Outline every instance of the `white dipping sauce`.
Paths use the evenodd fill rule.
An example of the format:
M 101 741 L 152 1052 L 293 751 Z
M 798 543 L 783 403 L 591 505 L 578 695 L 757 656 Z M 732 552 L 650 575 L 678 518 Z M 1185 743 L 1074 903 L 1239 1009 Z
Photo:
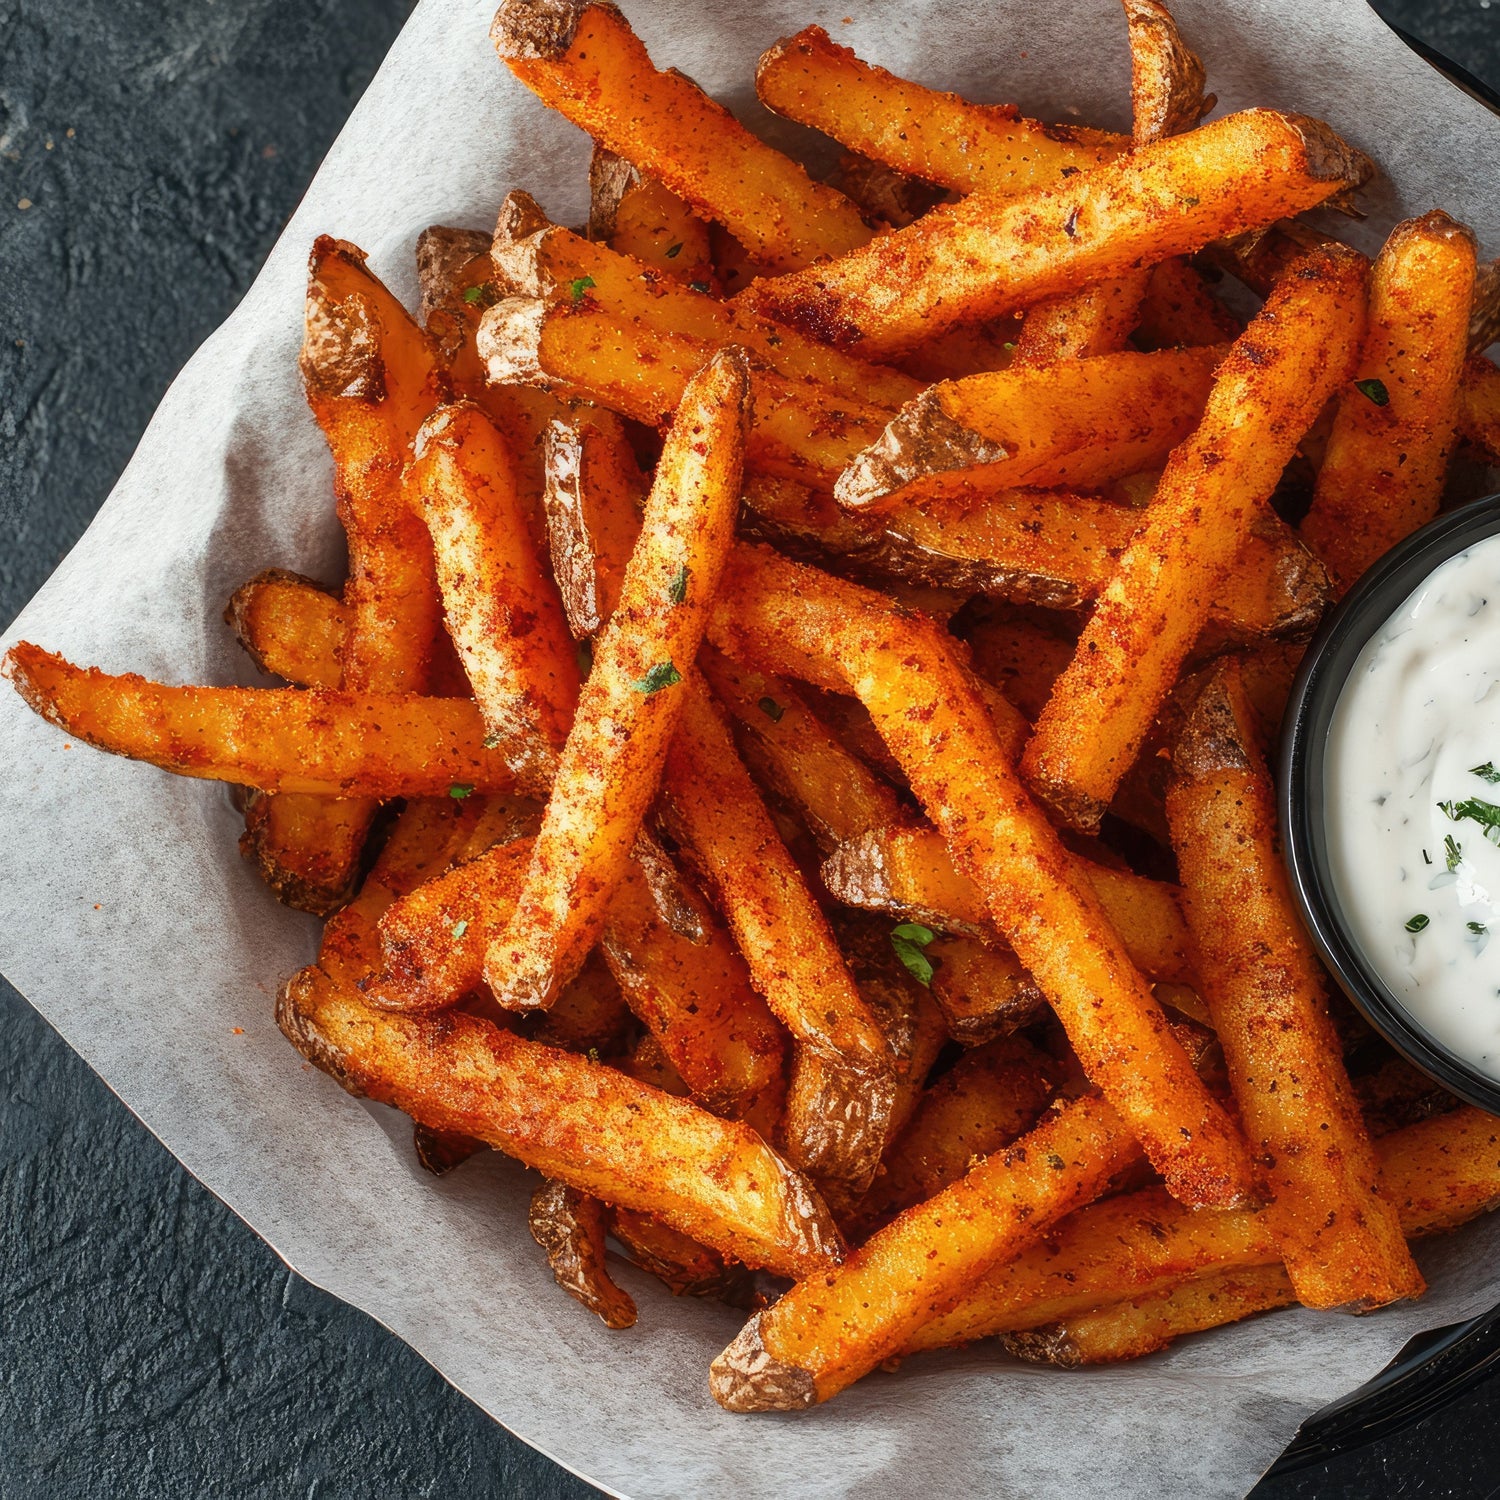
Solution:
M 1438 567 L 1366 645 L 1349 676 L 1331 721 L 1324 768 L 1325 814 L 1334 890 L 1349 927 L 1370 964 L 1417 1023 L 1450 1049 L 1500 1080 L 1500 536 L 1484 540 Z

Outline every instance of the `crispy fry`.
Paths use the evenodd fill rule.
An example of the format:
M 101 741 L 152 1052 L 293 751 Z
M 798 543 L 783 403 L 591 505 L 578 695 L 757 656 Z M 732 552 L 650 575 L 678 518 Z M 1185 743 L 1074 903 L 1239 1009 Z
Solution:
M 270 569 L 251 579 L 233 593 L 223 617 L 259 670 L 301 686 L 339 687 L 342 676 L 341 658 L 348 626 L 348 614 L 338 596 L 313 580 L 284 570 Z
M 821 130 L 848 148 L 907 174 L 960 192 L 979 191 L 1009 197 L 1032 188 L 1057 184 L 1074 172 L 1115 158 L 1129 146 L 1123 137 L 1070 126 L 1045 125 L 1022 118 L 1014 107 L 975 105 L 955 94 L 926 89 L 859 60 L 850 49 L 836 45 L 821 27 L 810 26 L 772 46 L 760 59 L 756 75 L 756 91 L 765 106 L 799 123 Z
M 637 1312 L 632 1298 L 612 1281 L 605 1266 L 606 1210 L 599 1201 L 559 1181 L 548 1180 L 533 1192 L 528 1212 L 528 1226 L 534 1239 L 543 1248 L 558 1285 L 613 1329 L 629 1328 L 636 1322 Z
M 675 1296 L 713 1297 L 738 1305 L 749 1305 L 748 1275 L 744 1267 L 724 1260 L 722 1256 L 646 1214 L 618 1208 L 610 1212 L 610 1230 L 625 1248 L 631 1260 L 640 1268 L 662 1280 Z
M 1065 296 L 1040 302 L 1026 312 L 1016 343 L 1013 368 L 1048 366 L 1059 361 L 1080 360 L 1117 353 L 1125 348 L 1139 318 L 1149 273 L 1143 270 L 1092 284 Z
M 683 336 L 654 333 L 642 324 L 623 325 L 585 299 L 549 307 L 534 299 L 510 298 L 487 311 L 479 342 L 493 380 L 537 383 L 566 390 L 639 421 L 661 426 L 680 403 L 691 375 L 711 353 L 711 346 Z M 757 470 L 826 489 L 831 488 L 846 462 L 877 438 L 890 414 L 884 409 L 756 367 L 751 372 L 755 416 L 746 442 L 746 463 Z
M 948 1307 L 993 1266 L 1035 1243 L 1052 1223 L 1098 1195 L 1112 1176 L 1134 1161 L 1139 1151 L 1117 1114 L 1101 1100 L 1089 1096 L 1061 1108 L 1010 1147 L 977 1163 L 958 1181 L 898 1218 L 847 1257 L 838 1271 L 813 1276 L 754 1318 L 711 1366 L 710 1389 L 718 1403 L 733 1411 L 794 1410 L 829 1399 L 903 1347 L 917 1326 Z
M 1193 430 L 1201 415 L 1222 348 L 1151 354 L 1128 352 L 1054 363 L 1040 369 L 1019 367 L 935 385 L 901 410 L 876 441 L 850 462 L 833 489 L 840 506 L 857 510 L 967 498 L 971 479 L 982 480 L 987 489 L 1000 486 L 1099 485 L 1151 466 Z
M 987 610 L 981 617 L 967 620 L 962 633 L 972 652 L 974 666 L 979 675 L 996 686 L 1029 719 L 1034 721 L 1044 707 L 1054 682 L 1071 660 L 1075 641 L 1070 634 L 1060 633 L 1052 623 L 1043 623 L 1033 613 L 999 604 Z
M 1071 825 L 1094 828 L 1138 751 L 1207 615 L 1208 601 L 1227 578 L 1238 550 L 1300 439 L 1331 392 L 1350 374 L 1364 324 L 1364 258 L 1330 247 L 1312 253 L 1286 276 L 1219 369 L 1201 426 L 1173 454 L 1139 533 L 1128 547 L 1080 639 L 1073 663 L 1058 682 L 1021 764 L 1030 783 Z
M 1346 588 L 1384 552 L 1438 512 L 1455 435 L 1458 388 L 1466 352 L 1469 311 L 1474 292 L 1475 244 L 1472 233 L 1439 210 L 1396 226 L 1375 262 L 1370 282 L 1369 322 L 1352 381 L 1339 389 L 1335 419 L 1302 533 L 1341 587 Z
M 942 192 L 936 187 L 856 152 L 844 152 L 828 181 L 831 185 L 855 202 L 868 221 L 890 227 L 903 227 L 921 216 L 943 198 Z
M 577 1052 L 593 1051 L 605 1057 L 615 1057 L 624 1049 L 631 1027 L 631 1011 L 608 965 L 597 949 L 548 1011 L 520 1020 L 532 1022 L 522 1032 L 530 1037 Z
M 1214 96 L 1205 94 L 1206 73 L 1201 60 L 1186 43 L 1166 5 L 1159 0 L 1124 0 L 1132 62 L 1132 141 L 1138 148 L 1194 128 L 1216 103 Z
M 1211 295 L 1198 272 L 1181 257 L 1172 257 L 1151 267 L 1134 334 L 1137 343 L 1148 350 L 1213 345 L 1235 339 L 1243 329 L 1230 312 Z
M 244 802 L 245 827 L 239 841 L 240 853 L 256 867 L 263 881 L 285 905 L 317 915 L 327 915 L 347 901 L 357 874 L 368 831 L 370 809 L 363 799 L 346 799 L 295 793 L 268 793 L 249 788 Z
M 596 143 L 591 159 L 588 237 L 638 261 L 679 282 L 713 286 L 715 279 L 708 224 L 694 215 L 686 203 L 656 178 L 641 173 L 634 165 Z
M 720 648 L 791 676 L 841 673 L 869 710 L 923 805 L 945 835 L 958 868 L 980 886 L 993 921 L 1033 975 L 1062 1020 L 1084 1067 L 1137 1133 L 1154 1165 L 1183 1200 L 1223 1206 L 1243 1198 L 1250 1190 L 1249 1162 L 1236 1132 L 1196 1076 L 1096 897 L 1012 771 L 970 676 L 955 657 L 952 638 L 875 594 L 753 547 L 739 546 L 715 609 L 711 638 Z
M 511 758 L 519 779 L 545 786 L 567 735 L 579 689 L 577 661 L 554 588 L 531 536 L 518 491 L 515 460 L 507 444 L 479 408 L 466 402 L 442 406 L 420 428 L 406 479 L 407 494 L 430 531 L 447 626 L 460 655 L 491 739 Z
M 1235 661 L 1218 667 L 1198 697 L 1173 750 L 1167 805 L 1202 981 L 1244 1125 L 1271 1192 L 1270 1220 L 1299 1299 L 1308 1306 L 1361 1311 L 1422 1293 L 1425 1285 L 1406 1248 L 1395 1210 L 1375 1190 L 1376 1162 L 1329 1018 L 1323 982 L 1295 914 L 1277 847 L 1274 788 L 1260 761 Z
M 749 381 L 744 355 L 732 349 L 718 354 L 690 382 L 662 456 L 647 505 L 642 538 L 625 571 L 619 605 L 601 635 L 560 764 L 526 882 L 506 930 L 489 945 L 484 974 L 497 999 L 510 1008 L 543 1007 L 578 967 L 602 929 L 610 893 L 624 875 L 632 843 L 652 798 L 685 695 L 680 686 L 697 652 L 732 533 L 749 418 Z
M 1045 1008 L 1047 998 L 1010 948 L 963 935 L 937 935 L 926 945 L 924 952 L 935 968 L 930 988 L 954 1040 L 968 1047 L 976 1047 L 1012 1033 L 1035 1020 Z
M 790 270 L 863 244 L 871 235 L 854 205 L 830 188 L 813 182 L 802 167 L 756 138 L 682 73 L 658 71 L 620 11 L 605 0 L 503 0 L 490 35 L 504 63 L 543 101 L 589 132 L 598 142 L 660 180 L 702 216 L 720 221 L 759 259 L 774 269 Z
M 587 240 L 562 227 L 549 225 L 524 238 L 494 244 L 493 257 L 496 275 L 506 293 L 569 306 L 583 302 L 622 325 L 651 334 L 685 337 L 712 349 L 736 342 L 789 381 L 812 381 L 856 402 L 896 409 L 920 393 L 920 382 L 895 370 L 844 355 L 790 329 L 706 294 L 702 284 L 684 286 L 654 274 L 649 266 L 607 246 Z
M 87 743 L 190 777 L 225 781 L 277 792 L 301 792 L 330 797 L 447 796 L 451 790 L 509 791 L 516 781 L 501 752 L 485 747 L 485 731 L 476 706 L 466 700 L 391 696 L 323 690 L 168 687 L 131 674 L 116 676 L 78 667 L 29 643 L 17 642 L 0 663 L 0 671 L 38 714 Z
M 1267 110 L 1248 110 L 1142 149 L 1131 156 L 1008 201 L 981 193 L 931 214 L 831 263 L 757 283 L 739 297 L 747 306 L 846 350 L 877 359 L 899 353 L 958 323 L 990 318 L 1166 258 L 1315 205 L 1366 180 L 1371 165 L 1321 122 Z
M 1459 407 L 1459 428 L 1464 438 L 1481 450 L 1490 463 L 1500 466 L 1500 368 L 1487 358 L 1474 355 L 1465 364 L 1460 390 Z

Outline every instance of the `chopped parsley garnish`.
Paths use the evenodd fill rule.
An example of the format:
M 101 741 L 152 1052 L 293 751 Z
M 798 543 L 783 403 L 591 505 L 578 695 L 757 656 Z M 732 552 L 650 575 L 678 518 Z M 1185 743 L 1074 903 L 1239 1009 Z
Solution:
M 470 923 L 465 919 L 461 919 L 453 925 L 451 932 L 454 939 L 461 939 L 468 929 Z
M 1451 871 L 1455 870 L 1462 859 L 1462 847 L 1449 835 L 1445 835 L 1444 842 L 1444 848 L 1447 870 Z
M 691 569 L 685 564 L 680 566 L 669 582 L 668 587 L 668 599 L 675 606 L 683 604 L 687 596 L 688 583 Z
M 671 661 L 667 661 L 653 666 L 643 677 L 632 684 L 634 690 L 648 696 L 681 682 L 682 675 Z
M 467 305 L 490 307 L 498 300 L 498 295 L 494 287 L 489 283 L 473 285 L 465 289 L 462 294 L 462 299 Z
M 925 986 L 930 986 L 936 968 L 924 951 L 937 935 L 934 930 L 921 924 L 908 922 L 895 926 L 890 935 L 890 942 L 897 957 L 910 974 Z
M 1410 933 L 1417 933 L 1429 926 L 1430 918 L 1427 914 L 1418 913 L 1409 918 L 1405 925 L 1405 930 Z
M 763 696 L 758 701 L 757 705 L 761 711 L 774 722 L 781 722 L 786 709 L 770 696 Z
M 1470 921 L 1465 924 L 1469 932 L 1478 935 L 1485 934 L 1488 930 L 1486 924 L 1475 921 Z
M 1457 801 L 1440 802 L 1437 806 L 1453 821 L 1471 820 L 1479 824 L 1486 839 L 1492 843 L 1500 845 L 1500 805 L 1478 798 L 1468 798 Z
M 600 1061 L 600 1053 L 597 1046 L 592 1046 L 587 1049 L 587 1057 L 590 1062 L 597 1063 Z
M 679 255 L 683 248 L 683 242 L 677 242 L 668 247 L 665 252 L 666 257 L 670 259 L 674 259 Z
M 1390 399 L 1388 390 L 1383 381 L 1377 378 L 1354 381 L 1355 387 L 1364 395 L 1377 406 L 1384 407 L 1388 405 Z
M 591 277 L 586 275 L 571 281 L 570 286 L 571 299 L 575 303 L 580 302 L 588 290 L 596 286 L 596 281 Z
M 709 283 L 695 280 L 688 283 L 689 289 L 706 295 L 710 290 Z
M 1012 341 L 1004 341 L 1002 347 L 1007 352 L 1014 352 L 1018 345 Z
M 1490 760 L 1480 765 L 1470 768 L 1470 774 L 1474 775 L 1491 784 L 1500 784 L 1500 773 Z
M 455 800 L 462 800 L 473 794 L 474 786 L 470 784 L 453 783 L 449 789 L 449 796 Z

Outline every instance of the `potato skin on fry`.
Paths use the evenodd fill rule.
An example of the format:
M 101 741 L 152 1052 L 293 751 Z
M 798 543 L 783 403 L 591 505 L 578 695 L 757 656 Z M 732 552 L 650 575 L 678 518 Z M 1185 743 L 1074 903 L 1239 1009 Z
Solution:
M 612 1281 L 605 1266 L 606 1210 L 599 1201 L 558 1181 L 546 1181 L 533 1193 L 528 1210 L 528 1226 L 533 1238 L 543 1249 L 559 1286 L 595 1314 L 612 1330 L 633 1327 L 638 1314 L 632 1298 Z

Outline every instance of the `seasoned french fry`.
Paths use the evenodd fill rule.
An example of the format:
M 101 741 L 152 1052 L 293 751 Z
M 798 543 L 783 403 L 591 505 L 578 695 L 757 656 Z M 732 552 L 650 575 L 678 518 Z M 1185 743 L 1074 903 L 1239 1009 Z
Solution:
M 1474 355 L 1465 365 L 1460 389 L 1459 410 L 1459 429 L 1465 439 L 1480 449 L 1490 463 L 1500 466 L 1500 368 L 1486 358 Z
M 1035 1020 L 1045 1008 L 1047 998 L 1013 952 L 1004 946 L 962 935 L 935 935 L 923 950 L 934 967 L 931 990 L 954 1040 L 972 1048 L 1008 1035 Z
M 749 419 L 749 380 L 744 354 L 732 349 L 719 353 L 690 381 L 667 441 L 647 505 L 640 543 L 625 570 L 619 605 L 601 635 L 561 759 L 526 881 L 506 930 L 491 943 L 485 959 L 485 978 L 503 1005 L 517 1009 L 544 1006 L 578 967 L 602 929 L 609 896 L 625 873 L 631 846 L 655 790 L 685 694 L 679 689 L 698 648 L 732 534 Z
M 674 823 L 716 892 L 757 988 L 796 1041 L 785 1131 L 790 1159 L 816 1177 L 864 1185 L 874 1171 L 886 1140 L 894 1089 L 893 1059 L 884 1031 L 854 981 L 828 925 L 778 835 L 718 716 L 699 684 L 687 692 L 667 761 L 665 793 Z
M 684 337 L 713 348 L 736 342 L 789 381 L 812 381 L 856 402 L 896 409 L 920 393 L 920 382 L 895 370 L 844 355 L 792 330 L 704 293 L 702 285 L 682 285 L 653 274 L 649 266 L 603 244 L 591 242 L 562 227 L 549 225 L 526 237 L 495 244 L 492 253 L 497 279 L 507 295 L 531 297 L 568 306 L 581 303 L 627 327 L 638 327 L 646 333 Z
M 1206 74 L 1202 61 L 1186 43 L 1166 5 L 1159 0 L 1124 0 L 1132 63 L 1132 140 L 1137 148 L 1194 129 L 1215 104 L 1215 97 L 1205 93 Z
M 1208 602 L 1230 573 L 1234 558 L 1301 438 L 1326 400 L 1350 373 L 1364 327 L 1364 258 L 1331 245 L 1313 252 L 1284 278 L 1218 371 L 1201 426 L 1173 454 L 1139 533 L 1127 549 L 1083 632 L 1073 662 L 1057 683 L 1023 759 L 1023 772 L 1033 787 L 1074 827 L 1094 828 L 1135 757 L 1208 613 Z
M 982 477 L 987 486 L 1094 486 L 1132 474 L 1159 461 L 1194 428 L 1202 413 L 1223 348 L 1144 354 L 1132 351 L 1053 363 L 1043 368 L 1016 368 L 934 385 L 901 410 L 872 445 L 857 455 L 840 476 L 833 492 L 842 507 L 857 510 L 967 498 L 971 479 Z
M 1184 259 L 1174 256 L 1151 267 L 1134 334 L 1137 343 L 1148 350 L 1213 345 L 1232 340 L 1241 332 L 1241 326 L 1229 311 L 1210 294 L 1201 277 Z
M 345 799 L 294 793 L 270 793 L 247 788 L 244 807 L 245 827 L 239 841 L 240 853 L 256 867 L 263 881 L 283 904 L 318 915 L 328 915 L 347 899 L 363 853 L 371 810 L 363 799 Z
M 223 617 L 259 669 L 300 686 L 339 687 L 342 676 L 341 658 L 348 627 L 348 614 L 339 597 L 314 581 L 284 570 L 272 569 L 259 574 L 234 592 Z
M 771 670 L 804 677 L 840 673 L 870 711 L 920 801 L 945 835 L 958 869 L 980 885 L 993 922 L 1037 981 L 1065 1026 L 1084 1067 L 1137 1134 L 1153 1164 L 1183 1200 L 1222 1207 L 1250 1193 L 1250 1165 L 1237 1133 L 1197 1077 L 1100 904 L 1010 767 L 972 677 L 955 657 L 952 638 L 877 595 L 755 547 L 739 546 L 716 603 L 711 636 L 720 648 Z
M 1167 806 L 1203 986 L 1248 1138 L 1264 1169 L 1271 1199 L 1268 1215 L 1299 1299 L 1308 1306 L 1361 1311 L 1422 1293 L 1425 1285 L 1405 1245 L 1395 1209 L 1375 1191 L 1376 1160 L 1339 1052 L 1318 967 L 1295 914 L 1278 850 L 1274 789 L 1261 761 L 1235 661 L 1215 669 L 1194 704 L 1174 747 Z
M 613 1329 L 629 1328 L 636 1322 L 637 1312 L 632 1298 L 612 1281 L 605 1266 L 606 1219 L 604 1206 L 597 1200 L 561 1182 L 548 1180 L 533 1192 L 528 1211 L 528 1226 L 534 1239 L 543 1248 L 558 1285 Z
M 577 1052 L 593 1051 L 608 1058 L 616 1057 L 626 1044 L 631 1027 L 631 1011 L 608 965 L 596 950 L 549 1010 L 534 1017 L 522 1034 Z M 371 994 L 375 986 L 367 986 L 366 994 Z
M 1396 226 L 1375 262 L 1370 281 L 1369 323 L 1352 381 L 1339 389 L 1335 418 L 1302 534 L 1344 590 L 1384 552 L 1438 512 L 1455 435 L 1458 388 L 1464 362 L 1475 279 L 1475 242 L 1471 232 L 1438 209 Z
M 508 445 L 476 405 L 456 403 L 440 407 L 420 428 L 405 480 L 407 496 L 429 531 L 447 624 L 491 737 L 510 758 L 520 779 L 545 787 L 567 735 L 579 689 L 577 660 L 554 588 L 530 533 L 518 490 L 516 461 Z
M 962 636 L 971 649 L 975 669 L 984 679 L 994 684 L 1028 719 L 1035 720 L 1045 706 L 1055 680 L 1067 666 L 1073 654 L 1074 639 L 1026 612 L 1001 605 L 966 623 Z
M 1129 147 L 1125 138 L 1082 128 L 1042 124 L 1022 118 L 1014 107 L 976 105 L 954 94 L 927 89 L 859 60 L 850 49 L 836 45 L 821 27 L 810 26 L 772 46 L 760 59 L 755 77 L 758 96 L 769 109 L 833 137 L 844 146 L 911 176 L 962 192 L 977 191 L 1008 197 L 1032 188 L 1055 185 L 1076 171 L 1111 160 Z
M 854 205 L 830 188 L 813 182 L 799 165 L 759 140 L 680 72 L 658 70 L 618 9 L 604 0 L 503 0 L 490 35 L 503 61 L 529 89 L 609 149 L 661 181 L 702 216 L 722 222 L 755 257 L 775 270 L 790 270 L 865 243 L 871 235 Z
M 742 1306 L 749 1304 L 748 1274 L 743 1266 L 726 1262 L 722 1256 L 650 1216 L 625 1209 L 611 1210 L 608 1226 L 637 1266 L 663 1281 L 675 1296 L 715 1297 Z
M 1089 1096 L 1064 1106 L 1011 1146 L 975 1164 L 961 1179 L 905 1213 L 847 1256 L 839 1270 L 810 1277 L 766 1311 L 756 1314 L 710 1369 L 710 1389 L 718 1403 L 733 1411 L 794 1410 L 826 1401 L 903 1347 L 917 1327 L 952 1304 L 990 1268 L 1035 1243 L 1057 1219 L 1096 1197 L 1112 1177 L 1136 1159 L 1139 1151 L 1119 1117 L 1104 1101 Z
M 500 751 L 485 747 L 485 729 L 475 704 L 465 700 L 366 694 L 318 689 L 272 689 L 163 686 L 132 674 L 117 676 L 78 667 L 29 643 L 17 642 L 0 663 L 0 671 L 37 713 L 77 738 L 110 752 L 149 762 L 178 775 L 229 782 L 277 792 L 300 792 L 330 797 L 440 796 L 512 789 L 516 779 Z
M 1158 261 L 1315 205 L 1364 182 L 1371 165 L 1321 122 L 1268 110 L 1248 110 L 1217 121 L 1011 201 L 979 193 L 827 264 L 756 283 L 738 299 L 755 310 L 869 359 L 889 358 L 958 323 L 993 317 Z
M 711 345 L 679 335 L 658 334 L 641 324 L 623 325 L 583 298 L 580 302 L 548 306 L 536 299 L 510 298 L 485 312 L 479 343 L 492 380 L 530 382 L 568 391 L 638 421 L 662 426 L 681 401 L 690 377 L 710 355 Z M 746 462 L 754 469 L 829 490 L 847 461 L 877 438 L 889 415 L 887 410 L 757 367 L 751 371 L 755 415 L 746 442 Z
M 641 173 L 634 165 L 596 143 L 590 162 L 589 236 L 679 282 L 712 287 L 715 279 L 708 225 L 696 216 L 681 198 L 656 178 Z
M 856 152 L 844 152 L 828 181 L 831 185 L 855 202 L 869 222 L 890 227 L 905 227 L 942 200 L 943 194 L 936 187 Z
M 846 904 L 873 909 L 994 943 L 999 935 L 978 882 L 959 873 L 941 833 L 929 826 L 897 825 L 873 829 L 844 841 L 823 866 L 824 881 L 831 893 Z M 1074 856 L 1073 867 L 1089 883 L 1135 965 L 1155 980 L 1193 984 L 1195 973 L 1189 953 L 1189 937 L 1175 887 Z
M 1088 286 L 1065 296 L 1040 302 L 1026 312 L 1016 343 L 1013 368 L 1048 366 L 1059 361 L 1080 360 L 1113 354 L 1124 349 L 1139 319 L 1149 274 L 1144 269 Z

